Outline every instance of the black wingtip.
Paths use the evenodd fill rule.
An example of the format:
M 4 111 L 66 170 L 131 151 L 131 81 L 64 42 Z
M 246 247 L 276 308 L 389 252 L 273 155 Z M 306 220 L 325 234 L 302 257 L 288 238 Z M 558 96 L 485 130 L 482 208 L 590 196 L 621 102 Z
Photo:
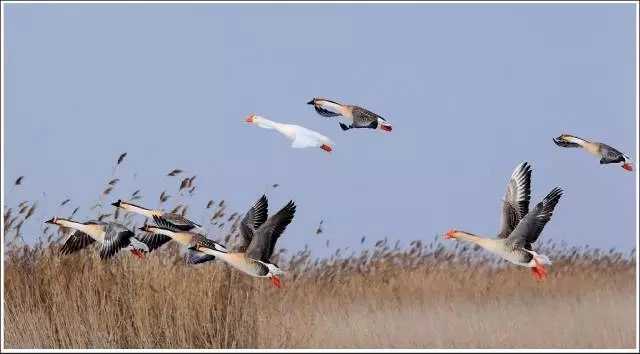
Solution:
M 343 123 L 339 123 L 340 126 L 343 131 L 346 131 L 350 129 L 350 127 L 349 127 Z
M 315 98 L 313 99 L 308 102 L 307 103 L 307 104 L 312 105 L 316 104 L 315 103 Z

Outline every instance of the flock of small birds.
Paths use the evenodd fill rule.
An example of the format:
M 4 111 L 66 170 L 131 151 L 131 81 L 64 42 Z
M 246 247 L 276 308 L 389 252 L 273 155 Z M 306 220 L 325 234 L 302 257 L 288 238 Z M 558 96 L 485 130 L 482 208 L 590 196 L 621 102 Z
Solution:
M 133 255 L 140 258 L 169 242 L 175 242 L 185 249 L 185 263 L 192 265 L 219 260 L 252 277 L 269 278 L 275 287 L 281 287 L 280 275 L 285 273 L 271 259 L 277 241 L 295 217 L 296 204 L 290 201 L 269 217 L 268 210 L 268 199 L 264 194 L 252 205 L 239 222 L 237 242 L 231 248 L 228 236 L 223 244 L 208 237 L 207 232 L 202 226 L 186 217 L 187 206 L 179 205 L 170 212 L 148 208 L 132 203 L 141 197 L 139 189 L 126 200 L 118 200 L 112 203 L 115 215 L 121 211 L 131 215 L 139 215 L 145 219 L 144 226 L 134 231 L 115 221 L 102 221 L 113 213 L 103 214 L 98 219 L 81 222 L 72 220 L 78 209 L 77 207 L 69 218 L 53 217 L 47 223 L 73 230 L 63 243 L 59 253 L 64 255 L 76 252 L 96 242 L 100 245 L 100 259 L 109 259 L 122 250 L 128 250 Z M 459 230 L 449 230 L 444 235 L 444 239 L 454 239 L 472 243 L 516 265 L 530 268 L 535 278 L 542 281 L 546 276 L 547 272 L 544 266 L 552 263 L 547 257 L 534 251 L 533 245 L 550 219 L 564 191 L 558 187 L 553 188 L 544 199 L 530 208 L 532 167 L 528 162 L 522 162 L 515 169 L 509 179 L 503 201 L 501 231 L 494 237 L 486 237 Z M 339 122 L 339 127 L 345 132 L 354 129 L 369 129 L 389 133 L 393 130 L 392 125 L 383 117 L 359 106 L 345 104 L 323 98 L 314 98 L 308 102 L 320 116 L 330 118 L 339 117 L 346 122 Z M 332 141 L 324 135 L 298 125 L 279 123 L 251 113 L 246 119 L 247 123 L 266 129 L 277 131 L 289 139 L 293 148 L 317 147 L 329 153 L 334 150 Z M 600 159 L 600 164 L 620 164 L 626 171 L 633 171 L 631 158 L 609 145 L 566 134 L 552 139 L 557 146 L 565 148 L 580 148 Z M 175 177 L 182 175 L 178 192 L 193 193 L 196 187 L 194 183 L 196 176 L 184 176 L 184 170 L 174 168 L 166 176 Z M 37 205 L 19 205 L 18 213 L 26 215 L 25 219 L 32 215 Z M 119 182 L 119 178 L 111 178 L 102 194 L 107 196 Z M 223 212 L 219 209 L 211 219 L 220 219 L 219 226 L 224 225 Z M 162 204 L 172 197 L 164 190 L 158 198 Z M 317 236 L 324 233 L 322 219 L 314 232 Z M 232 213 L 225 222 L 239 220 L 239 213 Z M 126 151 L 118 157 L 116 167 L 122 163 L 127 155 Z M 17 187 L 22 184 L 24 176 L 20 176 L 14 183 Z M 205 209 L 211 209 L 216 203 L 209 199 Z M 59 206 L 67 205 L 71 199 L 65 199 Z M 10 209 L 4 220 L 10 220 L 11 213 Z M 224 207 L 224 201 L 219 201 L 218 207 Z M 363 236 L 360 241 L 361 245 L 367 238 Z M 272 184 L 272 188 L 277 188 L 280 184 Z

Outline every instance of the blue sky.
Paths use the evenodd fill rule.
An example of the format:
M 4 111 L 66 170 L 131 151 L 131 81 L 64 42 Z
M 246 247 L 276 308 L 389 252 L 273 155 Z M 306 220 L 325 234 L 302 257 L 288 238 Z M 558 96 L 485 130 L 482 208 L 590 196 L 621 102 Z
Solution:
M 329 238 L 332 247 L 359 247 L 360 238 L 401 240 L 428 239 L 452 227 L 492 236 L 499 228 L 501 201 L 509 175 L 521 160 L 533 164 L 532 202 L 536 203 L 557 185 L 566 191 L 542 237 L 574 244 L 627 249 L 635 246 L 635 175 L 615 166 L 599 166 L 597 159 L 581 151 L 558 148 L 551 138 L 565 132 L 608 143 L 636 158 L 635 81 L 635 7 L 631 4 L 333 4 L 226 4 L 61 4 L 49 5 L 5 4 L 5 205 L 14 206 L 22 200 L 39 200 L 35 220 L 23 229 L 28 240 L 40 232 L 40 221 L 55 215 L 67 215 L 78 205 L 80 220 L 95 215 L 89 209 L 112 176 L 114 160 L 125 150 L 129 155 L 114 175 L 122 180 L 105 202 L 127 197 L 141 187 L 144 205 L 157 208 L 160 191 L 176 196 L 179 179 L 164 176 L 175 167 L 197 175 L 197 188 L 188 216 L 205 223 L 210 213 L 203 208 L 209 199 L 225 199 L 232 210 L 244 212 L 263 192 L 269 192 L 272 212 L 292 198 L 298 205 L 297 215 L 279 243 L 292 251 L 307 245 L 321 255 Z M 306 102 L 317 95 L 369 108 L 387 118 L 395 126 L 391 135 L 364 129 L 342 132 L 336 120 L 320 117 Z M 330 155 L 319 149 L 291 149 L 283 136 L 243 123 L 250 112 L 278 121 L 299 124 L 328 136 L 336 143 Z M 324 219 L 324 234 L 314 235 L 319 220 Z M 23 186 L 11 186 L 19 175 L 26 175 Z M 73 199 L 69 206 L 57 207 L 65 198 Z M 174 196 L 165 207 L 175 206 Z

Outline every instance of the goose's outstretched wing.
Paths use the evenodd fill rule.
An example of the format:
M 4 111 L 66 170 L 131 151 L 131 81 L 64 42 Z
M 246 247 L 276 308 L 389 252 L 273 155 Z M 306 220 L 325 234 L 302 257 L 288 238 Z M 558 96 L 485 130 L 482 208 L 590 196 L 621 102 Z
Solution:
M 531 210 L 527 214 L 518 224 L 511 234 L 507 239 L 507 243 L 511 244 L 515 248 L 523 247 L 527 249 L 531 249 L 531 244 L 537 240 L 543 229 L 552 217 L 554 209 L 563 194 L 563 189 L 556 187 L 539 203 Z
M 272 216 L 257 230 L 255 230 L 253 239 L 247 249 L 247 257 L 264 262 L 269 262 L 277 241 L 286 228 L 291 222 L 295 214 L 296 207 L 293 201 L 289 201 L 282 209 Z
M 498 234 L 498 238 L 507 238 L 516 227 L 521 220 L 528 212 L 530 200 L 531 186 L 530 188 L 532 171 L 530 166 L 527 162 L 523 162 L 516 167 L 512 174 L 508 183 L 503 202 L 500 232 Z

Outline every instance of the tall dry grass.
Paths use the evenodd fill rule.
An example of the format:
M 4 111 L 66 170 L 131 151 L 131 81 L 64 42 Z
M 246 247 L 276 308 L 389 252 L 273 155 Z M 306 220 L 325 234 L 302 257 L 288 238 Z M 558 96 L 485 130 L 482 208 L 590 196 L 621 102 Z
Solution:
M 5 348 L 632 348 L 635 344 L 635 250 L 625 253 L 547 243 L 541 250 L 555 261 L 545 282 L 535 282 L 527 269 L 506 265 L 477 249 L 452 242 L 446 247 L 438 241 L 414 241 L 406 248 L 388 244 L 386 239 L 357 254 L 338 249 L 331 257 L 316 260 L 307 248 L 291 255 L 281 249 L 274 261 L 287 271 L 282 289 L 273 288 L 267 280 L 249 278 L 219 262 L 187 267 L 172 243 L 150 254 L 142 262 L 124 252 L 111 261 L 101 262 L 91 248 L 63 258 L 57 254 L 65 231 L 45 226 L 33 245 L 24 241 L 23 226 L 55 215 L 42 215 L 37 201 L 24 201 L 4 209 L 3 221 Z M 197 192 L 196 177 L 176 168 L 164 177 L 180 186 L 163 190 L 158 199 L 160 207 L 187 215 L 187 210 L 209 213 L 208 220 L 198 218 L 218 240 L 233 244 L 241 213 L 231 213 L 225 201 L 209 201 L 202 207 L 186 205 Z M 116 194 L 132 201 L 143 199 L 143 190 L 127 186 L 133 193 L 124 193 L 122 166 L 127 164 L 126 153 L 120 155 L 94 206 L 77 205 L 70 197 L 59 203 L 57 216 L 76 217 L 93 213 L 93 218 L 117 221 L 135 230 L 134 218 L 108 206 Z M 25 182 L 20 177 L 10 193 L 19 193 Z M 152 206 L 151 198 L 146 198 L 142 204 Z
M 635 255 L 584 249 L 563 249 L 554 245 L 544 248 L 555 260 L 546 282 L 536 282 L 526 269 L 503 266 L 468 247 L 447 249 L 437 242 L 426 245 L 416 241 L 407 249 L 392 248 L 382 241 L 374 248 L 357 255 L 337 256 L 322 260 L 313 259 L 306 250 L 285 259 L 281 253 L 279 263 L 289 271 L 282 289 L 273 288 L 269 281 L 246 277 L 220 263 L 186 266 L 174 250 L 164 250 L 141 261 L 125 254 L 111 261 L 102 262 L 89 250 L 64 258 L 57 256 L 55 246 L 37 249 L 26 247 L 11 251 L 5 262 L 5 344 L 7 348 L 632 348 L 635 344 Z

